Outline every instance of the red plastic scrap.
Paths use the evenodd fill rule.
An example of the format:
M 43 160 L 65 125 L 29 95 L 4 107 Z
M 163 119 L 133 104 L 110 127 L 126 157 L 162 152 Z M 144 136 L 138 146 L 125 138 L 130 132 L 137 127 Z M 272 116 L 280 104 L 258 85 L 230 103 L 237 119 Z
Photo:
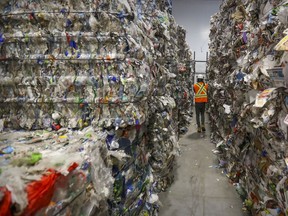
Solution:
M 49 169 L 47 174 L 43 175 L 40 181 L 34 181 L 28 184 L 26 188 L 27 195 L 28 201 L 28 205 L 24 211 L 20 216 L 30 216 L 34 215 L 41 209 L 47 207 L 50 203 L 54 193 L 55 185 L 57 179 L 63 175 L 54 170 Z M 0 187 L 0 191 L 4 193 L 4 195 L 0 203 L 0 216 L 12 216 L 11 210 L 10 208 L 12 204 L 12 199 L 11 192 L 5 187 Z M 80 165 L 74 162 L 68 169 L 69 173 L 74 170 Z
M 44 175 L 40 181 L 35 181 L 27 185 L 26 191 L 27 191 L 28 202 L 28 206 L 27 207 L 23 213 L 22 216 L 31 216 L 37 213 L 37 211 L 49 205 L 50 202 L 54 192 L 54 186 L 57 179 L 57 178 L 60 174 L 53 170 L 49 170 L 51 174 L 47 175 Z
M 3 194 L 4 192 L 4 195 L 1 201 L 0 202 L 0 216 L 12 216 L 10 209 L 11 203 L 12 203 L 12 199 L 11 192 L 5 187 L 0 187 L 0 190 Z
M 54 187 L 57 180 L 57 178 L 61 176 L 61 173 L 59 173 L 54 170 L 49 170 L 50 174 L 48 175 L 44 175 L 40 181 L 36 181 L 29 184 L 28 185 L 26 189 L 27 192 L 28 202 L 29 203 L 23 214 L 21 216 L 31 216 L 35 214 L 41 209 L 48 206 L 51 200 L 54 193 Z M 68 169 L 69 173 L 70 172 L 74 170 L 79 166 L 78 164 L 74 162 Z
M 70 166 L 68 169 L 69 173 L 70 172 L 76 169 L 79 165 L 79 164 L 75 162 L 71 165 Z

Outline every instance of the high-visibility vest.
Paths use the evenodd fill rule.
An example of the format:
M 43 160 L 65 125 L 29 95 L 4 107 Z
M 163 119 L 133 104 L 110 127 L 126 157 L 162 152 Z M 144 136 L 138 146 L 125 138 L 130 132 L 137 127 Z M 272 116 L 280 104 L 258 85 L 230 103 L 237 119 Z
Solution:
M 208 102 L 207 92 L 208 88 L 208 84 L 204 85 L 206 84 L 202 82 L 197 82 L 199 83 L 194 84 L 195 100 L 196 103 L 207 102 Z

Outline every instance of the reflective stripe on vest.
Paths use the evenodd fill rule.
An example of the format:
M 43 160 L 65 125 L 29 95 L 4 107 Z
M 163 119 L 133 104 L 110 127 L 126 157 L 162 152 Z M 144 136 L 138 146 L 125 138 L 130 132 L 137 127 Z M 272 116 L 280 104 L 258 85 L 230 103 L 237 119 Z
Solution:
M 197 83 L 196 84 L 199 88 L 200 89 L 196 92 L 195 97 L 196 98 L 207 98 L 207 91 L 205 87 L 205 84 L 199 85 L 201 84 Z

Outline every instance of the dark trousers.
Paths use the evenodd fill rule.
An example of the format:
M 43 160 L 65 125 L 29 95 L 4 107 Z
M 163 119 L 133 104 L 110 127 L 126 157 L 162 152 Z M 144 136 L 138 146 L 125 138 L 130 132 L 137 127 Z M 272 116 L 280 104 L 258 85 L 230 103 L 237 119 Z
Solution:
M 203 127 L 205 123 L 205 107 L 206 103 L 195 103 L 196 118 L 197 126 L 200 127 L 202 125 Z M 200 124 L 200 117 L 201 119 L 201 125 Z

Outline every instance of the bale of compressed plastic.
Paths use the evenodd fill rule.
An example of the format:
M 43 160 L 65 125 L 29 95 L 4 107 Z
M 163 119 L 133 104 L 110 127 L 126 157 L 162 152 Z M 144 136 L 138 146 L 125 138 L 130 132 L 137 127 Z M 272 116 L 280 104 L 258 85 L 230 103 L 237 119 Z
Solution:
M 209 91 L 210 97 L 209 113 L 212 131 L 211 139 L 217 144 L 214 151 L 219 157 L 219 165 L 224 168 L 227 175 L 235 185 L 237 190 L 244 201 L 246 208 L 254 214 L 269 215 L 283 215 L 287 213 L 286 199 L 283 190 L 286 180 L 286 161 L 287 127 L 285 119 L 287 115 L 287 84 L 284 77 L 287 60 L 287 55 L 284 51 L 283 42 L 287 21 L 283 19 L 287 6 L 285 1 L 248 1 L 244 2 L 232 1 L 224 1 L 220 7 L 220 11 L 211 18 L 209 73 L 211 91 Z

